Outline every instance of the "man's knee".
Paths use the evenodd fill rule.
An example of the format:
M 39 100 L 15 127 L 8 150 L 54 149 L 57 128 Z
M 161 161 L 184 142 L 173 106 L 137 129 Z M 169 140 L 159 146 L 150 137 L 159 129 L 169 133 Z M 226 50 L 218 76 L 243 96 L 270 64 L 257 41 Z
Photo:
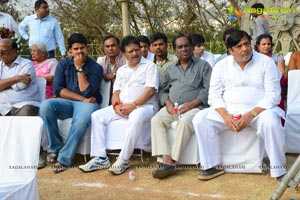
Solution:
M 261 121 L 262 126 L 267 127 L 271 127 L 269 128 L 280 126 L 280 127 L 282 126 L 281 123 L 280 118 L 274 111 L 270 110 L 266 110 L 259 114 L 262 116 L 259 116 Z
M 47 114 L 45 113 L 49 112 L 50 109 L 53 109 L 53 103 L 52 99 L 48 99 L 50 100 L 46 100 L 41 103 L 40 108 L 40 114 Z
M 13 114 L 11 115 L 20 116 L 37 116 L 39 113 L 39 108 L 36 106 L 30 105 L 26 105 L 20 108 L 13 108 L 11 113 Z

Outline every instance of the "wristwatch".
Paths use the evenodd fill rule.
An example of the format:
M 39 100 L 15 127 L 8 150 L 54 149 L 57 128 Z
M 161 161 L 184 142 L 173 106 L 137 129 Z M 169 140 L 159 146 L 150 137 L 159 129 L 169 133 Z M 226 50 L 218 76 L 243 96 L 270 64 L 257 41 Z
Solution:
M 251 110 L 251 113 L 254 118 L 258 115 L 257 114 L 255 110 L 253 110 L 255 109 Z
M 83 72 L 83 68 L 82 67 L 78 67 L 77 69 L 76 67 L 76 72 L 82 73 Z

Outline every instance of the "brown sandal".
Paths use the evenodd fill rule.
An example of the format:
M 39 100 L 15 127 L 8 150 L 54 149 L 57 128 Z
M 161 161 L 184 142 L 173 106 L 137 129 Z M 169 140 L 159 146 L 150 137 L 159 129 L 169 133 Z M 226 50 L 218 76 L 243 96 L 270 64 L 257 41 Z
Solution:
M 54 165 L 53 170 L 54 173 L 59 173 L 65 171 L 68 167 L 58 162 Z
M 48 164 L 52 164 L 56 162 L 57 158 L 57 153 L 49 153 L 46 158 L 46 163 Z

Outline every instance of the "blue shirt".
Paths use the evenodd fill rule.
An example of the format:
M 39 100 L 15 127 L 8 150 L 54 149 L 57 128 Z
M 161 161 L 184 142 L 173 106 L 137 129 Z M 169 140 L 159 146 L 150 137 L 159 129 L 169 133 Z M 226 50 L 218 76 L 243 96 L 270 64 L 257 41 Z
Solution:
M 0 80 L 2 80 L 13 77 L 19 75 L 29 74 L 31 79 L 31 84 L 27 85 L 21 82 L 18 82 L 12 85 L 12 89 L 5 89 L 0 92 L 0 114 L 5 115 L 13 108 L 11 107 L 20 108 L 26 105 L 30 105 L 39 106 L 40 101 L 40 97 L 37 83 L 36 78 L 36 73 L 32 61 L 21 57 L 17 57 L 10 67 L 1 61 L 0 62 Z
M 56 48 L 56 42 L 58 43 L 61 54 L 62 55 L 66 55 L 66 49 L 64 43 L 64 39 L 60 26 L 58 22 L 55 18 L 51 16 L 47 16 L 41 20 L 41 19 L 38 18 L 36 14 L 25 17 L 24 19 L 19 25 L 18 27 L 20 35 L 26 40 L 29 38 L 29 46 L 31 46 L 36 42 L 42 42 L 46 44 L 47 48 L 48 51 L 55 50 Z M 30 35 L 29 37 L 28 33 L 29 31 Z
M 82 68 L 83 68 L 83 72 L 86 76 L 89 84 L 85 91 L 81 92 L 78 83 L 78 79 L 73 57 L 69 57 L 60 61 L 57 66 L 54 77 L 53 85 L 55 96 L 59 96 L 62 89 L 66 88 L 71 91 L 81 95 L 87 98 L 92 96 L 96 98 L 97 102 L 100 104 L 102 101 L 102 97 L 100 93 L 100 86 L 103 76 L 103 71 L 102 67 L 91 58 L 87 57 L 86 61 Z

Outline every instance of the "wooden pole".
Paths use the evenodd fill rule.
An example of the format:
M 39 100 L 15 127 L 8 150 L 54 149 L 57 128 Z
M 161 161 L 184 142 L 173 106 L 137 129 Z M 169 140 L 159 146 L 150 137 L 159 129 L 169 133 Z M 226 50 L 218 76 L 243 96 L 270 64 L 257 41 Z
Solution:
M 126 36 L 130 34 L 129 18 L 128 9 L 128 0 L 117 0 L 122 3 L 122 22 L 123 32 L 123 36 Z

